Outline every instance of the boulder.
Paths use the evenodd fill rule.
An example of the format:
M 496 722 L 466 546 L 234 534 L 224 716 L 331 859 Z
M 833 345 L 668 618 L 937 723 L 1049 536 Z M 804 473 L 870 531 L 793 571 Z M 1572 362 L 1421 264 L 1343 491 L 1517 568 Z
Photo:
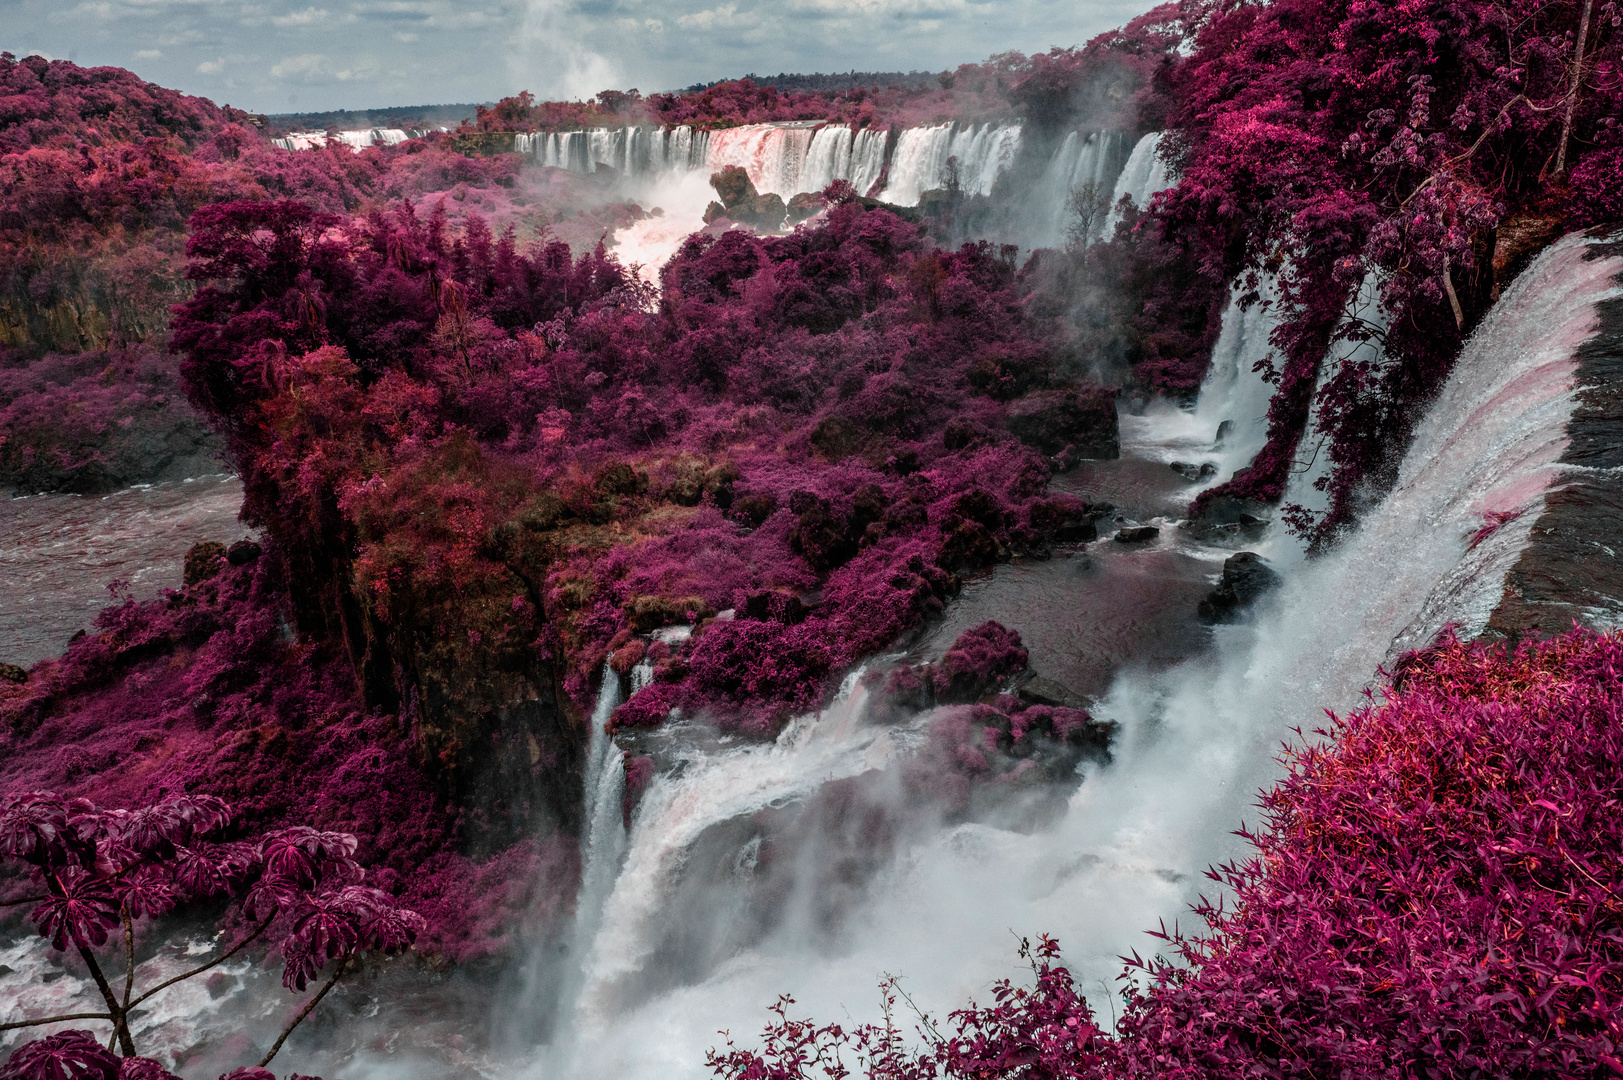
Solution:
M 1117 531 L 1113 539 L 1118 543 L 1127 544 L 1144 542 L 1155 539 L 1159 534 L 1159 529 L 1155 526 L 1138 526 L 1123 528 Z
M 1206 462 L 1198 464 L 1178 461 L 1170 463 L 1170 468 L 1188 480 L 1193 481 L 1206 480 L 1216 475 L 1217 467 L 1214 463 Z
M 798 223 L 807 219 L 824 209 L 825 203 L 823 196 L 819 193 L 803 192 L 793 196 L 789 201 L 787 207 L 788 218 L 791 223 Z
M 746 171 L 740 166 L 726 166 L 711 176 L 710 183 L 720 197 L 723 214 L 713 214 L 718 204 L 711 203 L 704 220 L 709 224 L 718 217 L 724 216 L 735 222 L 753 227 L 760 231 L 776 231 L 781 228 L 789 211 L 781 197 L 775 194 L 762 195 L 757 192 Z
M 1017 697 L 1026 704 L 1079 709 L 1083 708 L 1084 702 L 1067 687 L 1051 679 L 1041 676 L 1034 676 L 1017 689 Z
M 1057 455 L 1068 451 L 1071 457 L 1083 459 L 1113 459 L 1119 457 L 1119 432 L 1114 398 L 1109 392 L 1097 387 L 1083 387 L 1052 391 L 1038 391 L 1012 402 L 1008 409 L 1006 423 L 1007 429 L 1028 446 L 1048 455 Z
M 1283 579 L 1255 552 L 1243 551 L 1228 558 L 1225 562 L 1221 583 L 1199 605 L 1199 616 L 1204 623 L 1211 624 L 1235 621 L 1243 609 L 1248 607 L 1265 594 L 1279 587 Z
M 0 682 L 5 682 L 19 684 L 25 683 L 28 679 L 28 672 L 23 668 L 17 665 L 6 663 L 0 663 Z
M 231 545 L 226 553 L 227 561 L 233 566 L 239 566 L 256 560 L 262 555 L 262 548 L 258 543 L 250 539 L 242 539 Z
M 194 585 L 214 577 L 221 569 L 228 556 L 226 545 L 213 541 L 204 541 L 193 545 L 187 552 L 184 559 L 183 581 L 186 586 Z

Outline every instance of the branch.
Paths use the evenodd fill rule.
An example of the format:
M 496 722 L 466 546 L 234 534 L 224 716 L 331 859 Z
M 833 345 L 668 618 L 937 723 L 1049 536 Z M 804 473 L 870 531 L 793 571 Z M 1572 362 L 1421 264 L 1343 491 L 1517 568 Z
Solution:
M 121 910 L 126 958 L 126 977 L 122 1000 L 123 1004 L 117 1024 L 119 1029 L 127 1031 L 128 1015 L 135 974 L 135 956 L 133 938 L 133 924 L 127 901 L 121 906 Z
M 1582 73 L 1593 0 L 1585 0 L 1572 68 L 1572 78 L 1555 167 L 1555 175 L 1559 177 L 1565 174 L 1567 151 L 1582 84 Z
M 130 1003 L 128 1007 L 132 1009 L 160 991 L 175 983 L 188 979 L 226 961 L 263 933 L 268 928 L 277 913 L 273 912 L 249 935 L 227 952 L 215 959 L 196 968 L 173 977 L 155 986 Z
M 291 1033 L 309 1014 L 334 986 L 346 971 L 353 956 L 353 952 L 344 957 L 339 963 L 333 975 L 284 1029 L 274 1045 L 259 1064 L 259 1068 L 265 1068 L 278 1052 Z
M 125 1057 L 135 1057 L 133 1041 L 124 1022 L 121 1010 L 117 999 L 89 948 L 83 945 L 76 945 L 77 949 L 86 963 L 91 975 L 109 1008 L 109 1012 L 115 1025 L 120 1049 Z
M 71 1020 L 91 1019 L 112 1021 L 113 1017 L 109 1014 L 97 1013 L 70 1013 L 56 1016 L 11 1022 L 0 1024 L 0 1032 L 27 1027 L 36 1026 Z
M 50 899 L 50 895 L 45 895 L 33 896 L 10 900 L 0 901 L 0 908 L 8 907 L 31 903 L 35 903 Z

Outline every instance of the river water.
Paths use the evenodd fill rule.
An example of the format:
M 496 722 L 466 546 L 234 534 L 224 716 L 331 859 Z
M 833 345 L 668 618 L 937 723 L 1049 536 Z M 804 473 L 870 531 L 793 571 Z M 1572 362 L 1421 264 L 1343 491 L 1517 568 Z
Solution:
M 242 485 L 236 476 L 221 474 L 124 489 L 102 497 L 48 494 L 0 500 L 0 648 L 0 661 L 26 666 L 60 654 L 76 631 L 90 628 L 96 614 L 113 601 L 108 586 L 117 580 L 128 584 L 128 594 L 137 600 L 153 599 L 165 589 L 181 586 L 184 554 L 194 542 L 213 540 L 228 544 L 252 533 L 237 520 L 242 503 Z

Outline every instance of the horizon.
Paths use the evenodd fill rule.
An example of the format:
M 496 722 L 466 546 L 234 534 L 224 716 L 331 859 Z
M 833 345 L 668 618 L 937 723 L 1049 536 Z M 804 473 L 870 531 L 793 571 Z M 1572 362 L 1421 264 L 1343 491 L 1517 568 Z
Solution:
M 940 71 L 1009 51 L 1029 53 L 1076 45 L 1126 22 L 1152 5 L 1138 0 L 1069 5 L 1053 0 L 795 0 L 779 5 L 689 0 L 654 10 L 640 0 L 490 0 L 469 6 L 445 0 L 280 0 L 267 4 L 199 5 L 182 0 L 85 0 L 65 10 L 48 0 L 13 0 L 1 49 L 93 66 L 121 66 L 151 82 L 257 113 L 278 114 L 389 109 L 409 97 L 457 103 L 492 101 L 526 90 L 549 100 L 587 99 L 604 89 L 638 89 L 646 94 L 717 80 L 722 72 Z

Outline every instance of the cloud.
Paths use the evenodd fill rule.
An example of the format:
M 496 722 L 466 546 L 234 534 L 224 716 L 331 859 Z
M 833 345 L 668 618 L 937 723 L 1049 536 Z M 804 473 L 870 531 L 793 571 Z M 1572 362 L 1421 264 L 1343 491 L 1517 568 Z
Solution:
M 220 75 L 224 70 L 225 64 L 222 58 L 200 63 L 195 70 L 200 74 L 207 75 Z
M 311 26 L 331 21 L 331 14 L 326 10 L 310 6 L 303 10 L 272 17 L 270 21 L 274 25 L 280 27 Z
M 621 65 L 588 44 L 594 25 L 592 18 L 563 0 L 527 0 L 522 10 L 517 33 L 512 37 L 508 66 L 514 82 L 509 94 L 526 88 L 544 97 L 589 98 L 601 90 L 625 85 Z M 634 63 L 638 57 L 633 53 L 621 53 L 619 60 Z M 624 37 L 616 35 L 617 41 L 624 44 Z
M 729 3 L 688 15 L 680 16 L 677 20 L 678 24 L 685 29 L 695 29 L 703 31 L 710 31 L 716 29 L 735 29 L 752 28 L 760 24 L 761 20 L 756 11 L 752 10 L 740 13 L 736 3 Z
M 137 51 L 134 55 L 140 59 L 158 59 L 162 58 L 163 54 L 159 49 L 144 49 Z

